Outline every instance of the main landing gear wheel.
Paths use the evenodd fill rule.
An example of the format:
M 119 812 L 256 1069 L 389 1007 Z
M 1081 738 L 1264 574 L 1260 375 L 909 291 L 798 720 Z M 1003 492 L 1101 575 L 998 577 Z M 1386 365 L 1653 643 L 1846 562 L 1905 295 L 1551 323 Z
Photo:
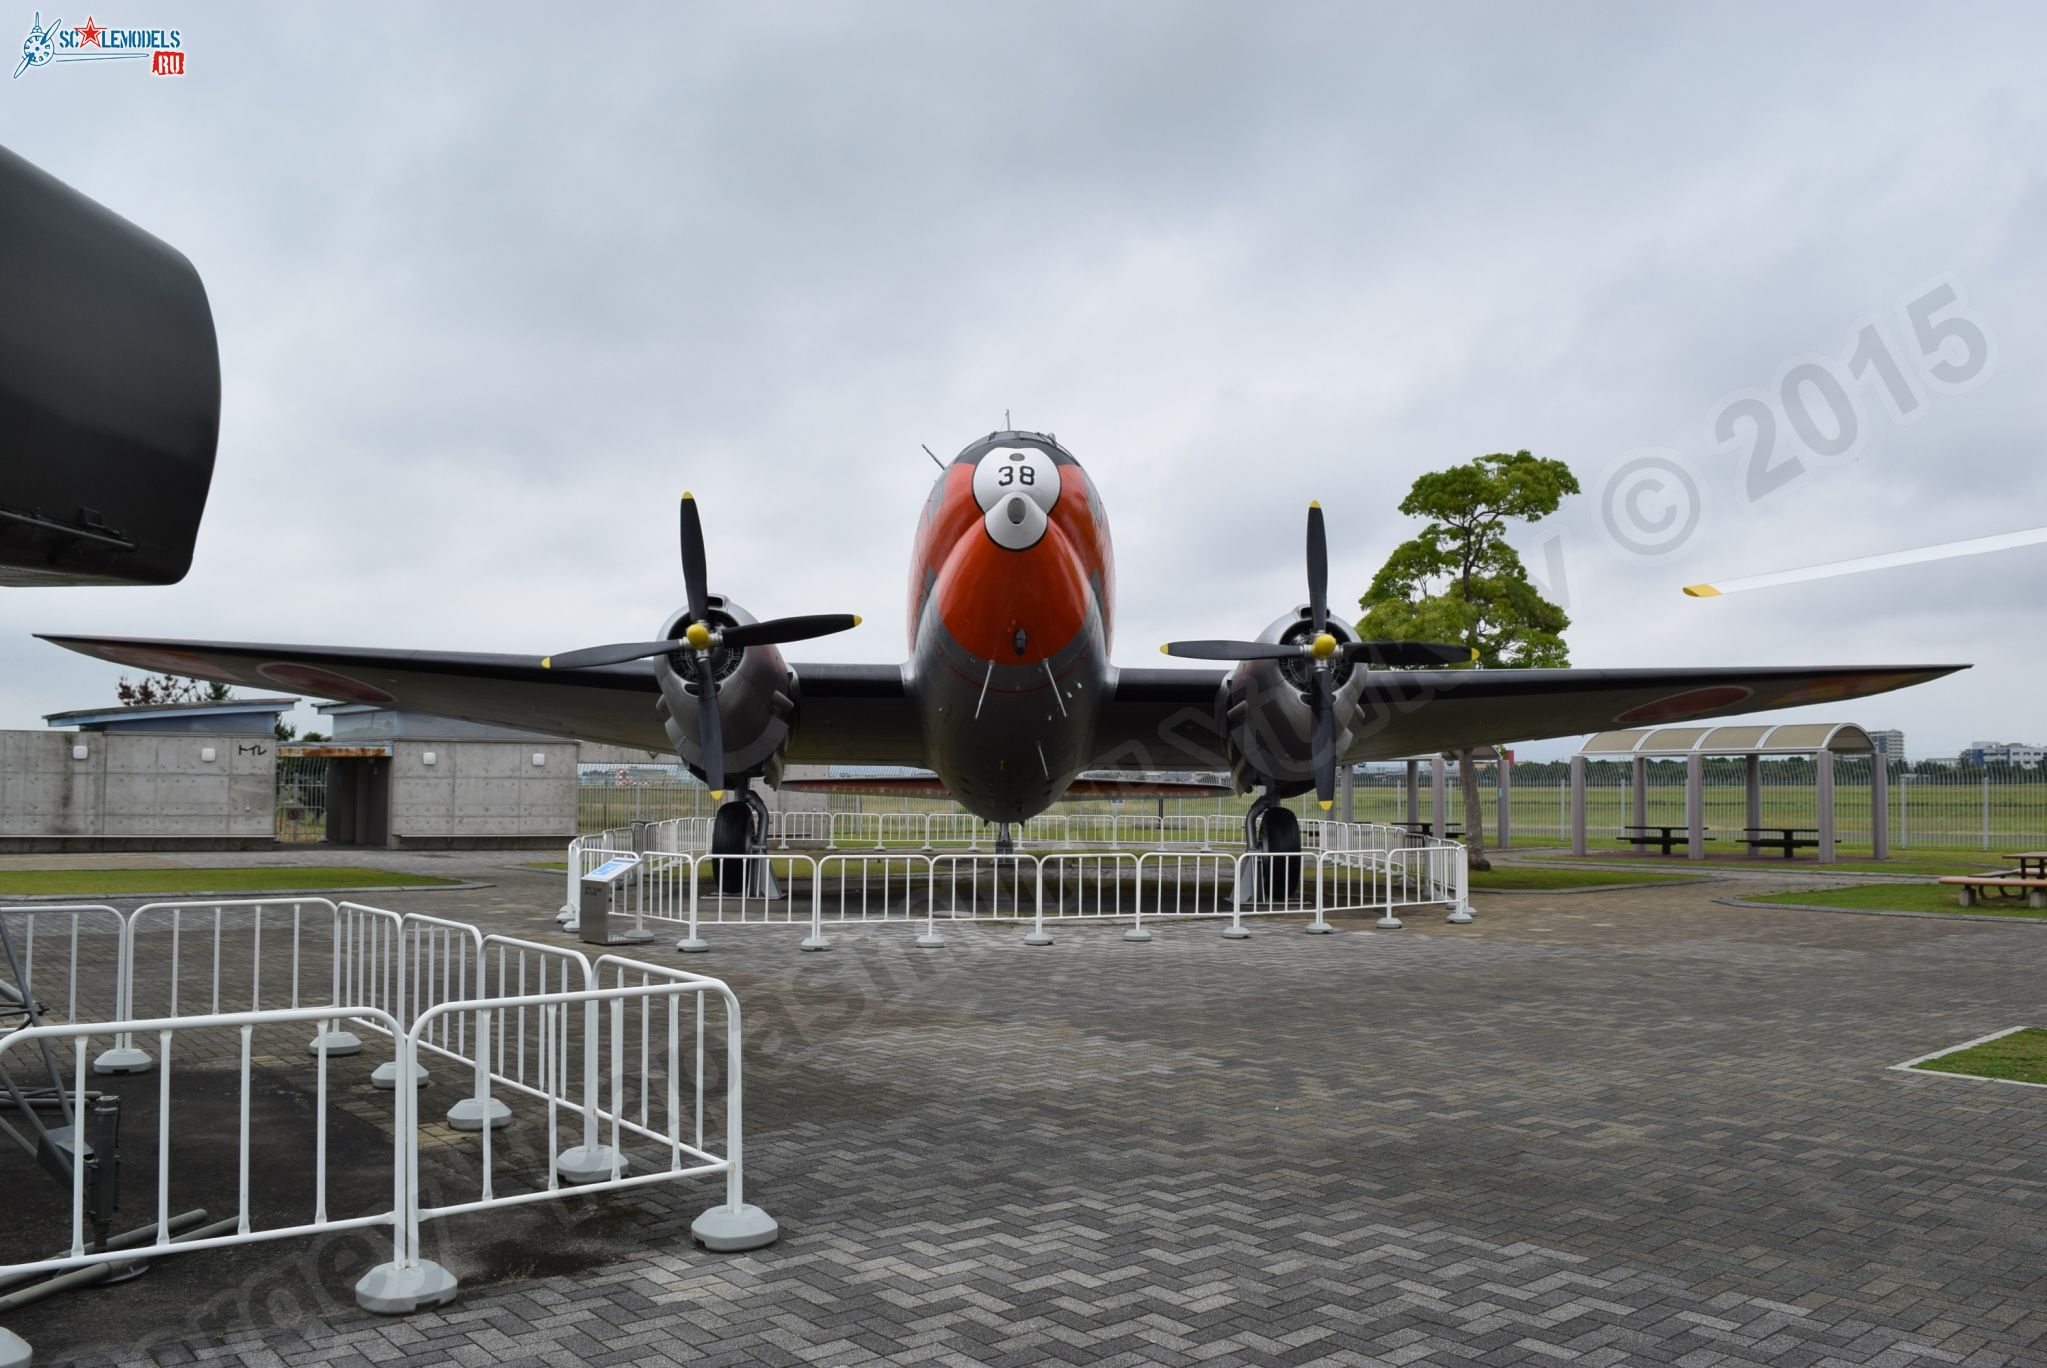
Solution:
M 714 815 L 710 847 L 711 856 L 756 857 L 765 855 L 767 823 L 766 804 L 758 795 L 748 791 L 723 803 Z M 717 897 L 778 899 L 782 892 L 768 861 L 763 858 L 716 859 L 715 884 Z
M 1252 848 L 1263 854 L 1280 858 L 1257 861 L 1257 895 L 1261 901 L 1299 901 L 1302 882 L 1301 835 L 1297 815 L 1290 809 L 1275 804 L 1259 812 L 1255 808 L 1249 820 L 1253 827 Z

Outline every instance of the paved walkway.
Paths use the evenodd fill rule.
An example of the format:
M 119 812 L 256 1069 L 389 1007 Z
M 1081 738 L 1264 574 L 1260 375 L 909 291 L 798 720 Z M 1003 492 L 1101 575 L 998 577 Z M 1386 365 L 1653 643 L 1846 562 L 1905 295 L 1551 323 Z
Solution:
M 347 1288 L 375 1251 L 367 1237 L 292 1243 L 186 1316 L 139 1328 L 118 1323 L 118 1288 L 51 1304 L 33 1329 L 45 1362 L 416 1363 L 1146 1363 L 2047 1364 L 2047 1091 L 1889 1072 L 1889 1064 L 2015 1023 L 2047 1024 L 2047 928 L 1726 908 L 1709 885 L 1480 901 L 1470 928 L 1419 917 L 1395 934 L 1354 923 L 1319 939 L 1278 924 L 1233 944 L 1208 927 L 1165 927 L 1144 947 L 1091 928 L 1031 950 L 1010 929 L 955 935 L 945 951 L 918 952 L 902 927 L 842 934 L 831 954 L 800 955 L 788 930 L 713 930 L 714 952 L 690 963 L 731 980 L 748 1012 L 749 1188 L 786 1230 L 778 1246 L 747 1256 L 710 1256 L 687 1242 L 686 1223 L 714 1194 L 692 1191 L 554 1205 L 559 1231 L 635 1252 L 561 1272 L 544 1240 L 509 1262 L 490 1217 L 453 1222 L 430 1253 L 471 1278 L 453 1306 L 397 1321 L 355 1312 Z M 452 864 L 493 889 L 380 895 L 377 901 L 544 935 L 560 883 L 495 852 Z

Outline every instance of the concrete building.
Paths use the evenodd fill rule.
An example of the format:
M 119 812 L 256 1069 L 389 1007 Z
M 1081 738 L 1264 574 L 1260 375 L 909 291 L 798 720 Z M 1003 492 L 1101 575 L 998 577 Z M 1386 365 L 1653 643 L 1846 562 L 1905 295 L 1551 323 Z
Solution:
M 0 850 L 53 852 L 134 849 L 238 849 L 263 847 L 274 841 L 276 718 L 296 704 L 296 698 L 258 698 L 221 702 L 85 709 L 47 715 L 51 727 L 78 729 L 41 732 L 0 732 Z
M 1866 734 L 1876 748 L 1876 753 L 1889 762 L 1907 762 L 1904 734 L 1898 729 L 1870 730 L 1866 729 Z
M 316 707 L 331 723 L 331 741 L 289 743 L 281 748 L 284 835 L 293 839 L 321 839 L 334 844 L 402 848 L 519 848 L 567 843 L 577 832 L 578 743 L 542 734 L 366 705 L 328 703 Z M 288 823 L 293 806 L 320 814 L 321 830 L 293 831 Z

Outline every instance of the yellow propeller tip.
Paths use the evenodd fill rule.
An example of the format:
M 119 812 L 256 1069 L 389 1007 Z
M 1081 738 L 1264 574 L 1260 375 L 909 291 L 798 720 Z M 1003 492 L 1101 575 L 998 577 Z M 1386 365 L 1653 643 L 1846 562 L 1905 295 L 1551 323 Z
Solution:
M 681 497 L 683 501 L 693 501 L 693 494 L 687 490 L 682 493 Z
M 1470 652 L 1470 661 L 1474 663 L 1478 662 L 1481 656 L 1481 652 L 1476 648 L 1467 648 Z
M 1721 591 L 1710 584 L 1686 585 L 1683 590 L 1685 595 L 1697 598 L 1720 596 Z
M 1311 509 L 1320 509 L 1321 507 L 1319 500 L 1311 500 L 1310 505 Z
M 863 618 L 859 615 L 853 615 L 853 625 L 856 627 L 862 624 Z
M 1170 644 L 1163 644 L 1158 648 L 1161 654 L 1171 656 Z
M 1318 804 L 1321 810 L 1326 812 L 1333 808 L 1333 800 L 1318 800 Z
M 710 791 L 710 796 L 715 800 L 722 800 L 726 790 L 718 789 Z
M 551 657 L 544 657 L 540 663 L 541 668 L 546 669 L 551 669 Z

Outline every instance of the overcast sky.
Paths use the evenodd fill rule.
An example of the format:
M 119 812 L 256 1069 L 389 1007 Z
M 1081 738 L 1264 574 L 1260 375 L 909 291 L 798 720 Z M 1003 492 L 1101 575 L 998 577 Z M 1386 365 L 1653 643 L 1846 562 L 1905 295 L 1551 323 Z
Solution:
M 208 285 L 220 341 L 225 405 L 213 496 L 190 577 L 172 589 L 0 592 L 0 727 L 111 698 L 116 670 L 29 639 L 34 630 L 541 653 L 651 634 L 681 599 L 673 499 L 690 487 L 706 510 L 713 583 L 759 614 L 860 611 L 863 628 L 792 658 L 900 659 L 911 531 L 941 456 L 1003 423 L 1053 431 L 1091 469 L 1117 533 L 1119 663 L 1153 665 L 1167 636 L 1249 635 L 1302 597 L 1302 511 L 1319 496 L 1331 521 L 1334 596 L 1351 601 L 1407 527 L 1394 506 L 1419 472 L 1520 447 L 1569 461 L 1587 492 L 1518 542 L 1540 575 L 1563 564 L 1574 665 L 1977 662 L 1964 676 L 1822 714 L 1905 729 L 1914 758 L 1983 738 L 2042 740 L 2038 594 L 2047 548 L 1700 601 L 1680 585 L 2047 523 L 2039 376 L 2047 339 L 2040 243 L 2047 240 L 2047 15 L 2034 6 L 1462 6 L 862 3 L 460 8 L 148 4 L 98 20 L 182 29 L 189 74 L 161 79 L 125 62 L 35 68 L 0 90 L 0 141 L 186 252 Z M 1730 403 L 1810 359 L 1842 365 L 1871 320 L 1908 383 L 1909 423 L 1892 416 L 1876 365 L 1851 385 L 1859 443 L 1824 464 L 1802 453 L 1787 413 L 1752 502 L 1748 426 L 1724 449 L 1713 428 Z M 1697 484 L 1698 525 L 1664 554 L 1621 554 L 1602 507 L 1641 545 L 1690 522 L 1651 448 Z M 1952 326 L 1923 354 L 1907 309 L 1916 298 L 1927 329 L 1971 314 L 1994 353 L 1987 367 Z M 1815 382 L 1802 386 L 1824 446 L 1835 429 Z

